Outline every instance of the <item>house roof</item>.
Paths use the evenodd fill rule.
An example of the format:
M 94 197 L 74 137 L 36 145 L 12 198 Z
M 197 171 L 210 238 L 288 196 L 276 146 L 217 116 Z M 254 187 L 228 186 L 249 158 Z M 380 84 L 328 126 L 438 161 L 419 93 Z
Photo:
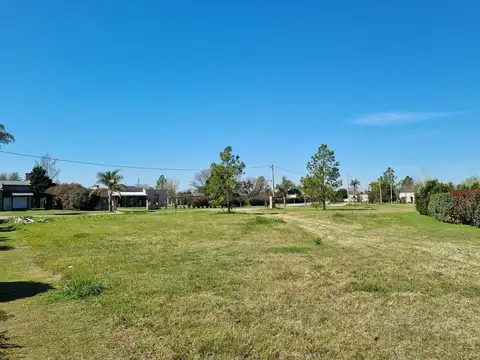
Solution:
M 30 181 L 17 181 L 4 180 L 0 181 L 0 189 L 3 189 L 3 186 L 7 185 L 8 186 L 30 186 Z

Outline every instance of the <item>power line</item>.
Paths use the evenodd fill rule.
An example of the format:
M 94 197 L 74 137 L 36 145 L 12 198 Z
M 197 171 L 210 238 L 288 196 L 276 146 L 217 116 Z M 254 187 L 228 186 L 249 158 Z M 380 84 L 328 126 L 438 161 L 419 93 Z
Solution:
M 196 171 L 207 170 L 204 168 L 170 168 L 152 167 L 148 167 L 125 165 L 111 164 L 90 162 L 73 160 L 57 158 L 50 158 L 56 161 L 77 164 L 98 166 L 118 168 L 123 168 L 143 170 L 169 171 Z M 12 152 L 8 151 L 0 150 L 0 154 L 1 153 L 18 156 L 39 159 L 43 158 L 41 156 L 21 153 Z M 245 168 L 267 168 L 271 166 L 266 165 L 259 165 L 257 166 L 248 166 Z
M 279 166 L 273 165 L 278 169 L 279 169 L 292 173 L 303 175 L 307 175 L 306 173 L 300 172 L 293 170 L 287 169 Z

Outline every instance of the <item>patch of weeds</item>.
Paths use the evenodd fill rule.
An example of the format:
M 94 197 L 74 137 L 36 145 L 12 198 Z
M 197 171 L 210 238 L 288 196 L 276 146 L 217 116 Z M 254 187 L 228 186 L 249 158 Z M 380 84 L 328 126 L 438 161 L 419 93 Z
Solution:
M 375 293 L 383 294 L 384 295 L 390 292 L 391 290 L 389 287 L 377 280 L 371 279 L 367 279 L 363 280 L 357 281 L 350 283 L 349 287 L 351 291 L 355 291 Z
M 291 247 L 281 247 L 271 248 L 270 247 L 269 252 L 278 253 L 305 253 L 311 250 L 311 248 L 307 247 L 303 247 L 293 246 Z
M 332 219 L 339 221 L 343 221 L 347 219 L 346 215 L 342 213 L 337 212 L 335 213 L 334 213 L 332 217 L 334 218 Z
M 76 233 L 71 236 L 76 239 L 81 239 L 86 238 L 90 235 L 88 233 L 84 233 L 80 232 L 81 233 Z
M 315 237 L 314 236 L 313 241 L 316 245 L 322 245 L 323 243 L 323 241 L 321 237 Z
M 256 216 L 252 219 L 248 219 L 246 223 L 246 226 L 262 225 L 275 224 L 281 224 L 285 223 L 285 221 L 281 219 L 277 218 L 272 218 L 260 216 Z
M 90 278 L 80 279 L 76 278 L 78 279 L 73 279 L 68 282 L 57 295 L 57 299 L 64 300 L 73 300 L 80 299 L 92 296 L 96 296 L 100 295 L 102 291 L 106 289 L 105 280 L 98 278 Z

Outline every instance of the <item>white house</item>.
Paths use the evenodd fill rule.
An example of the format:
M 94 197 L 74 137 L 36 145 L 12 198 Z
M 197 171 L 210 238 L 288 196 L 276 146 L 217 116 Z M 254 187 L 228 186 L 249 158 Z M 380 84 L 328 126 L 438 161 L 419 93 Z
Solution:
M 413 192 L 402 192 L 400 193 L 399 194 L 399 199 L 405 199 L 405 202 L 408 203 L 415 203 L 415 193 Z

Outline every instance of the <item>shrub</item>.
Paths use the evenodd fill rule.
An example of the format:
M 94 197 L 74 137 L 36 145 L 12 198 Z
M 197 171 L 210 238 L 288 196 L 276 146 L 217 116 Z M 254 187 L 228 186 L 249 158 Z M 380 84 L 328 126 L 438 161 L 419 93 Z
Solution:
M 467 225 L 471 225 L 475 226 L 480 227 L 480 189 L 473 189 L 471 190 L 457 190 L 452 192 L 453 200 L 453 215 L 456 221 Z
M 452 193 L 440 193 L 436 194 L 433 194 L 430 198 L 428 205 L 428 214 L 434 218 L 439 221 L 446 222 L 455 222 L 454 219 L 453 198 Z
M 65 300 L 71 300 L 84 298 L 90 296 L 96 296 L 100 294 L 105 288 L 105 283 L 102 279 L 96 278 L 88 278 L 86 279 L 73 279 L 67 283 L 58 295 L 58 298 Z
M 322 245 L 323 243 L 323 241 L 321 237 L 315 237 L 314 236 L 313 241 L 316 245 Z
M 90 209 L 90 193 L 88 190 L 84 189 L 77 189 L 72 192 L 69 197 L 69 204 L 68 209 L 71 210 L 86 210 Z
M 69 184 L 62 184 L 56 185 L 48 189 L 47 188 L 47 193 L 53 195 L 54 207 L 57 209 L 70 209 L 70 198 L 73 193 L 78 190 L 82 190 L 82 189 L 86 190 L 82 185 L 74 183 Z
M 415 195 L 415 205 L 418 212 L 423 215 L 428 215 L 428 204 L 432 195 L 440 193 L 445 193 L 453 191 L 453 184 L 449 183 L 450 184 L 441 183 L 436 179 L 434 180 L 430 180 L 425 182 L 424 184 Z

